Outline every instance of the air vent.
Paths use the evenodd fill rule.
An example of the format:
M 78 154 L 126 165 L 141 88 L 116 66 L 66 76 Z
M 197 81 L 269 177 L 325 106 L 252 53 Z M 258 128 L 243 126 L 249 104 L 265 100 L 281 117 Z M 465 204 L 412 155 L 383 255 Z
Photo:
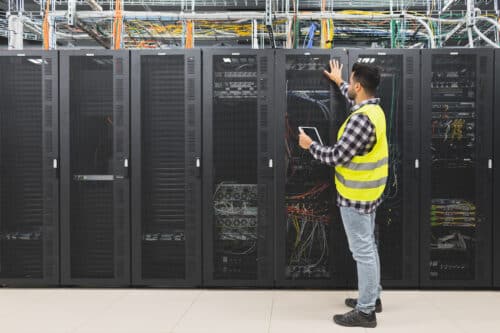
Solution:
M 414 80 L 410 78 L 409 78 L 407 79 L 406 80 L 406 86 L 405 91 L 406 89 L 406 99 L 410 101 L 413 101 L 414 97 Z
M 262 56 L 260 59 L 260 68 L 259 70 L 260 74 L 267 74 L 268 68 L 268 58 L 266 56 Z
M 45 79 L 44 82 L 45 94 L 45 98 L 47 102 L 51 102 L 53 97 L 52 94 L 53 93 L 52 88 L 52 79 Z
M 53 68 L 52 65 L 53 61 L 52 58 L 44 58 L 44 75 L 47 76 L 52 76 L 53 72 L 52 73 Z
M 188 152 L 193 153 L 195 152 L 196 138 L 195 131 L 193 130 L 189 130 L 188 139 Z
M 187 61 L 187 74 L 190 75 L 194 75 L 195 73 L 195 62 L 193 57 L 189 57 Z
M 122 78 L 118 78 L 116 79 L 115 80 L 115 101 L 120 102 L 122 102 L 124 97 L 124 87 L 123 80 Z
M 115 75 L 123 75 L 123 59 L 121 58 L 116 58 L 115 61 Z
M 267 104 L 261 103 L 260 106 L 260 126 L 266 128 L 268 125 L 268 108 Z
M 187 93 L 188 99 L 193 100 L 195 97 L 195 79 L 191 78 L 187 80 Z
M 408 75 L 413 75 L 414 73 L 414 57 L 412 56 L 408 56 L 406 59 L 406 71 Z
M 413 125 L 413 112 L 414 114 L 413 105 L 410 103 L 409 102 L 406 106 L 405 115 L 406 120 L 406 124 L 410 129 Z
M 187 108 L 188 109 L 187 113 L 188 117 L 188 125 L 191 127 L 195 125 L 195 105 L 193 104 L 189 104 Z
M 195 107 L 192 102 L 186 107 L 187 90 L 190 90 L 190 98 L 194 99 L 195 89 L 195 82 L 192 78 L 186 83 L 186 64 L 184 55 L 167 55 L 163 57 L 141 57 L 141 131 L 142 135 L 141 146 L 142 155 L 141 166 L 141 177 L 142 181 L 141 196 L 142 209 L 141 214 L 141 258 L 142 264 L 139 268 L 143 279 L 186 279 L 186 233 L 195 231 L 186 228 L 187 212 L 192 209 L 185 204 L 194 204 L 186 195 L 185 182 L 190 173 L 186 166 L 186 150 L 194 149 L 194 129 L 186 130 L 186 123 L 194 124 Z M 187 65 L 188 72 L 191 66 Z
M 265 94 L 266 92 L 267 94 L 268 85 L 267 87 L 268 81 L 267 79 L 260 79 L 260 88 L 261 92 Z
M 115 112 L 114 113 L 114 117 L 116 122 L 116 126 L 121 127 L 124 125 L 124 109 L 123 105 L 119 104 L 115 104 L 114 108 Z
M 45 107 L 44 116 L 44 125 L 49 128 L 52 127 L 53 116 L 53 112 L 51 107 L 50 105 L 46 105 Z

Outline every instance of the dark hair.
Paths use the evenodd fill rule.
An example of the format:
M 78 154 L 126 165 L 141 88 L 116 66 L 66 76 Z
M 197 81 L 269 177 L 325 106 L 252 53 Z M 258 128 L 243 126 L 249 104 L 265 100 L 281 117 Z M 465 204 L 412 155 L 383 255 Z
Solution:
M 370 94 L 375 95 L 378 86 L 380 82 L 380 71 L 378 67 L 368 64 L 356 62 L 352 67 L 353 77 L 354 80 L 360 83 L 367 93 Z

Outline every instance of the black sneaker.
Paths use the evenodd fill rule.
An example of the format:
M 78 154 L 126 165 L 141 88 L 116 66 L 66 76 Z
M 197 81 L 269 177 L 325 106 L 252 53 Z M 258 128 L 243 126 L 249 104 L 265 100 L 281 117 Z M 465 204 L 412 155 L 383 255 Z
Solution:
M 342 326 L 353 327 L 375 328 L 377 326 L 376 315 L 374 311 L 369 314 L 365 314 L 355 309 L 343 315 L 334 315 L 333 319 L 335 323 Z
M 356 308 L 357 304 L 357 299 L 349 298 L 348 297 L 345 301 L 345 305 L 351 308 Z M 375 312 L 377 313 L 381 313 L 382 311 L 382 306 L 380 298 L 376 300 L 375 308 Z

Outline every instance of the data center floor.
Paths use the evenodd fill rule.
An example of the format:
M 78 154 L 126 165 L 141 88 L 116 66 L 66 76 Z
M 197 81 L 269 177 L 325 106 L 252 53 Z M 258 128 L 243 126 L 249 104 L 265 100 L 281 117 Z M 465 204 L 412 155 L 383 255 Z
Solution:
M 1 331 L 6 333 L 25 332 L 43 332 L 54 333 L 63 332 L 88 333 L 138 332 L 142 333 L 169 332 L 201 333 L 206 332 L 256 333 L 275 332 L 297 333 L 312 332 L 364 332 L 361 328 L 345 328 L 337 326 L 331 320 L 332 314 L 348 311 L 343 302 L 345 297 L 352 297 L 357 294 L 352 291 L 301 291 L 279 290 L 176 290 L 154 289 L 1 289 L 0 294 L 0 313 Z M 440 332 L 466 333 L 471 332 L 497 332 L 500 328 L 500 317 L 497 312 L 500 307 L 500 292 L 386 291 L 383 295 L 384 312 L 378 315 L 378 328 L 365 331 L 392 332 L 423 332 L 427 333 Z

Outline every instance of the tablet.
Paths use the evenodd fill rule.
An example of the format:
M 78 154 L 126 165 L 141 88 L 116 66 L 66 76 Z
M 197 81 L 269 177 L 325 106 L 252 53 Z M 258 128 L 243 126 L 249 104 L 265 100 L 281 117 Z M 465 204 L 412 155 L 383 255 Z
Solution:
M 304 133 L 308 135 L 312 140 L 317 142 L 322 145 L 323 145 L 323 143 L 318 131 L 316 127 L 312 127 L 301 126 L 297 127 L 305 132 Z

